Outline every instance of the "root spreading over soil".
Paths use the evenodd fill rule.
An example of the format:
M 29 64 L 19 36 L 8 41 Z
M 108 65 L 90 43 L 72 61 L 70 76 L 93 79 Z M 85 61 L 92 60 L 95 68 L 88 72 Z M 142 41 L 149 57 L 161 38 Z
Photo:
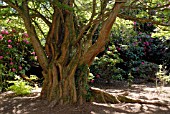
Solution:
M 157 88 L 156 89 L 154 85 L 134 85 L 133 84 L 131 88 L 125 87 L 127 86 L 101 85 L 103 86 L 93 87 L 91 88 L 93 97 L 92 98 L 91 102 L 87 103 L 84 104 L 80 106 L 74 105 L 57 105 L 53 108 L 48 107 L 48 103 L 46 101 L 39 99 L 39 97 L 40 91 L 38 91 L 34 90 L 32 94 L 27 96 L 15 96 L 15 94 L 11 92 L 5 92 L 0 94 L 0 114 L 129 114 L 135 113 L 144 114 L 169 114 L 170 110 L 170 87 Z

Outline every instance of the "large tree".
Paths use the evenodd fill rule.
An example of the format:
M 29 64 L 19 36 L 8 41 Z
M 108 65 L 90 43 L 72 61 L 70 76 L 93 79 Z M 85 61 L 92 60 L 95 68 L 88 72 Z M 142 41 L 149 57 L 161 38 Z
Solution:
M 96 56 L 102 51 L 103 51 L 106 44 L 109 40 L 109 35 L 117 16 L 125 19 L 138 21 L 149 22 L 166 26 L 169 24 L 165 18 L 165 22 L 162 22 L 157 15 L 155 20 L 148 18 L 142 19 L 140 13 L 140 12 L 144 11 L 148 11 L 146 15 L 156 15 L 156 11 L 162 8 L 167 8 L 170 4 L 169 2 L 163 2 L 158 6 L 150 0 L 127 0 L 106 0 L 81 0 L 83 1 L 75 0 L 10 0 L 2 0 L 3 2 L 0 8 L 12 8 L 12 10 L 3 16 L 14 16 L 18 15 L 23 21 L 23 23 L 31 39 L 32 44 L 36 53 L 38 57 L 38 61 L 43 70 L 44 80 L 41 95 L 42 98 L 46 99 L 51 102 L 51 105 L 58 104 L 66 104 L 79 103 L 81 104 L 86 101 L 85 95 L 87 94 L 87 87 L 88 85 L 87 80 L 89 72 L 89 67 L 93 61 Z M 38 31 L 45 37 L 45 50 L 44 50 L 39 38 Z M 95 41 L 93 39 L 94 33 L 98 28 L 99 32 Z M 43 29 L 49 28 L 47 32 Z M 161 9 L 164 11 L 167 9 Z M 133 12 L 138 11 L 135 13 Z

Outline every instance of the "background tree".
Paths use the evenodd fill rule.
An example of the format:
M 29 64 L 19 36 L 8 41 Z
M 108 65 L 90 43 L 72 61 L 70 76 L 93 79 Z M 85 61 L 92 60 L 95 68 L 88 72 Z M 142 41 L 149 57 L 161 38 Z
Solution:
M 79 102 L 81 104 L 86 100 L 85 96 L 87 93 L 87 80 L 89 72 L 88 68 L 92 63 L 95 57 L 102 51 L 103 51 L 106 44 L 109 40 L 109 36 L 112 26 L 115 21 L 117 16 L 121 18 L 132 20 L 140 20 L 143 22 L 150 22 L 164 26 L 168 26 L 168 19 L 162 22 L 157 15 L 156 19 L 148 18 L 143 19 L 140 12 L 146 11 L 147 15 L 153 15 L 149 13 L 153 9 L 158 10 L 165 7 L 167 8 L 169 6 L 169 2 L 161 2 L 160 6 L 156 6 L 155 4 L 159 0 L 129 0 L 124 7 L 121 7 L 125 4 L 126 0 L 117 0 L 113 1 L 109 0 L 93 0 L 89 2 L 85 0 L 81 1 L 67 0 L 40 0 L 36 1 L 30 0 L 1 0 L 3 1 L 1 6 L 2 10 L 9 9 L 7 14 L 17 15 L 22 19 L 25 27 L 31 39 L 32 44 L 37 55 L 39 63 L 43 70 L 44 81 L 42 90 L 41 97 L 51 102 L 51 106 L 57 103 L 60 104 L 64 104 L 75 103 Z M 45 49 L 44 51 L 43 46 L 40 41 L 39 33 L 45 37 Z M 92 43 L 93 35 L 99 26 L 99 33 L 94 43 Z M 137 13 L 140 16 L 136 16 Z M 45 31 L 44 28 L 48 28 Z M 119 12 L 120 8 L 122 10 Z M 136 13 L 131 13 L 136 11 Z M 85 11 L 81 10 L 84 9 Z

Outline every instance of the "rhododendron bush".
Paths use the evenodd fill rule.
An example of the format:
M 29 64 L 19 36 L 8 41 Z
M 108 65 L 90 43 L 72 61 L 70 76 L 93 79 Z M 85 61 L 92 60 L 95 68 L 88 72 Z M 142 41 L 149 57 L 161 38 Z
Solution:
M 97 82 L 99 80 L 103 80 L 108 79 L 107 83 L 108 82 L 113 79 L 119 80 L 124 79 L 131 80 L 132 81 L 137 79 L 152 80 L 156 78 L 156 74 L 161 70 L 167 75 L 169 75 L 170 71 L 170 47 L 169 49 L 170 43 L 170 39 L 163 37 L 153 37 L 153 33 L 156 26 L 149 22 L 147 23 L 142 23 L 134 21 L 131 25 L 133 25 L 131 29 L 127 29 L 121 30 L 126 33 L 129 32 L 129 34 L 116 34 L 115 33 L 113 37 L 111 37 L 111 41 L 107 47 L 106 46 L 105 52 L 101 55 L 97 57 L 90 68 L 91 68 L 91 73 L 95 76 L 93 82 Z M 161 69 L 159 69 L 159 65 L 163 65 Z M 97 77 L 97 75 L 100 75 L 100 78 Z M 136 34 L 131 34 L 134 32 Z M 132 32 L 130 31 L 135 30 Z
M 13 29 L 4 29 L 0 30 L 0 68 L 0 89 L 5 88 L 7 85 L 7 81 L 9 80 L 13 80 L 16 74 L 17 75 L 25 74 L 25 71 L 29 70 L 30 66 L 30 65 L 32 62 L 36 62 L 36 58 L 35 53 L 30 42 L 30 41 L 29 37 L 27 33 L 18 31 Z
M 137 35 L 133 37 L 130 37 L 128 38 L 129 42 L 125 41 L 128 39 L 119 39 L 115 41 L 116 48 L 120 55 L 120 58 L 123 59 L 123 63 L 120 64 L 121 68 L 125 70 L 127 74 L 131 73 L 134 77 L 138 78 L 142 77 L 146 79 L 155 78 L 156 76 L 156 74 L 159 70 L 159 65 L 163 65 L 162 69 L 167 74 L 169 74 L 170 70 L 169 69 L 170 56 L 169 55 L 170 51 L 169 44 L 169 39 L 164 37 L 152 37 L 152 33 L 153 33 L 155 28 L 153 24 L 152 26 L 152 23 L 146 23 L 142 24 L 138 22 L 134 22 L 134 29 L 137 33 Z

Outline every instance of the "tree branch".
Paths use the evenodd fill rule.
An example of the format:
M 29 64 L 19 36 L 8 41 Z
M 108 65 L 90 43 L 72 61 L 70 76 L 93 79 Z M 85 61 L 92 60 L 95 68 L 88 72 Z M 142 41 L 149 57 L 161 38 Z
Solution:
M 105 49 L 103 49 L 105 45 L 108 41 L 109 39 L 108 37 L 110 33 L 112 26 L 116 19 L 118 13 L 121 7 L 124 3 L 125 2 L 121 3 L 117 3 L 117 1 L 114 5 L 114 6 L 110 14 L 103 24 L 102 25 L 99 35 L 99 37 L 96 42 L 96 43 L 92 45 L 84 55 L 82 59 L 82 60 L 81 64 L 85 63 L 89 65 L 90 66 L 97 54 L 104 50 Z
M 135 6 L 134 4 L 132 5 L 127 6 L 123 6 L 123 8 L 133 9 L 137 9 L 148 10 L 155 10 L 159 11 L 161 8 L 165 8 L 169 6 L 170 6 L 170 3 L 164 5 L 162 5 L 158 7 L 147 7 Z
M 39 12 L 37 10 L 31 9 L 32 10 L 36 13 L 35 15 L 31 15 L 31 18 L 39 17 L 40 18 L 48 25 L 49 28 L 51 26 L 51 22 L 44 16 Z
M 6 5 L 4 6 L 0 6 L 0 9 L 8 8 L 10 6 Z
M 142 18 L 139 18 L 126 15 L 120 14 L 116 15 L 120 18 L 127 20 L 136 21 L 144 23 L 147 22 L 151 22 L 153 24 L 165 26 L 170 26 L 170 23 L 163 23 L 159 21 L 155 21 L 152 19 L 148 19 L 144 18 L 146 19 Z

